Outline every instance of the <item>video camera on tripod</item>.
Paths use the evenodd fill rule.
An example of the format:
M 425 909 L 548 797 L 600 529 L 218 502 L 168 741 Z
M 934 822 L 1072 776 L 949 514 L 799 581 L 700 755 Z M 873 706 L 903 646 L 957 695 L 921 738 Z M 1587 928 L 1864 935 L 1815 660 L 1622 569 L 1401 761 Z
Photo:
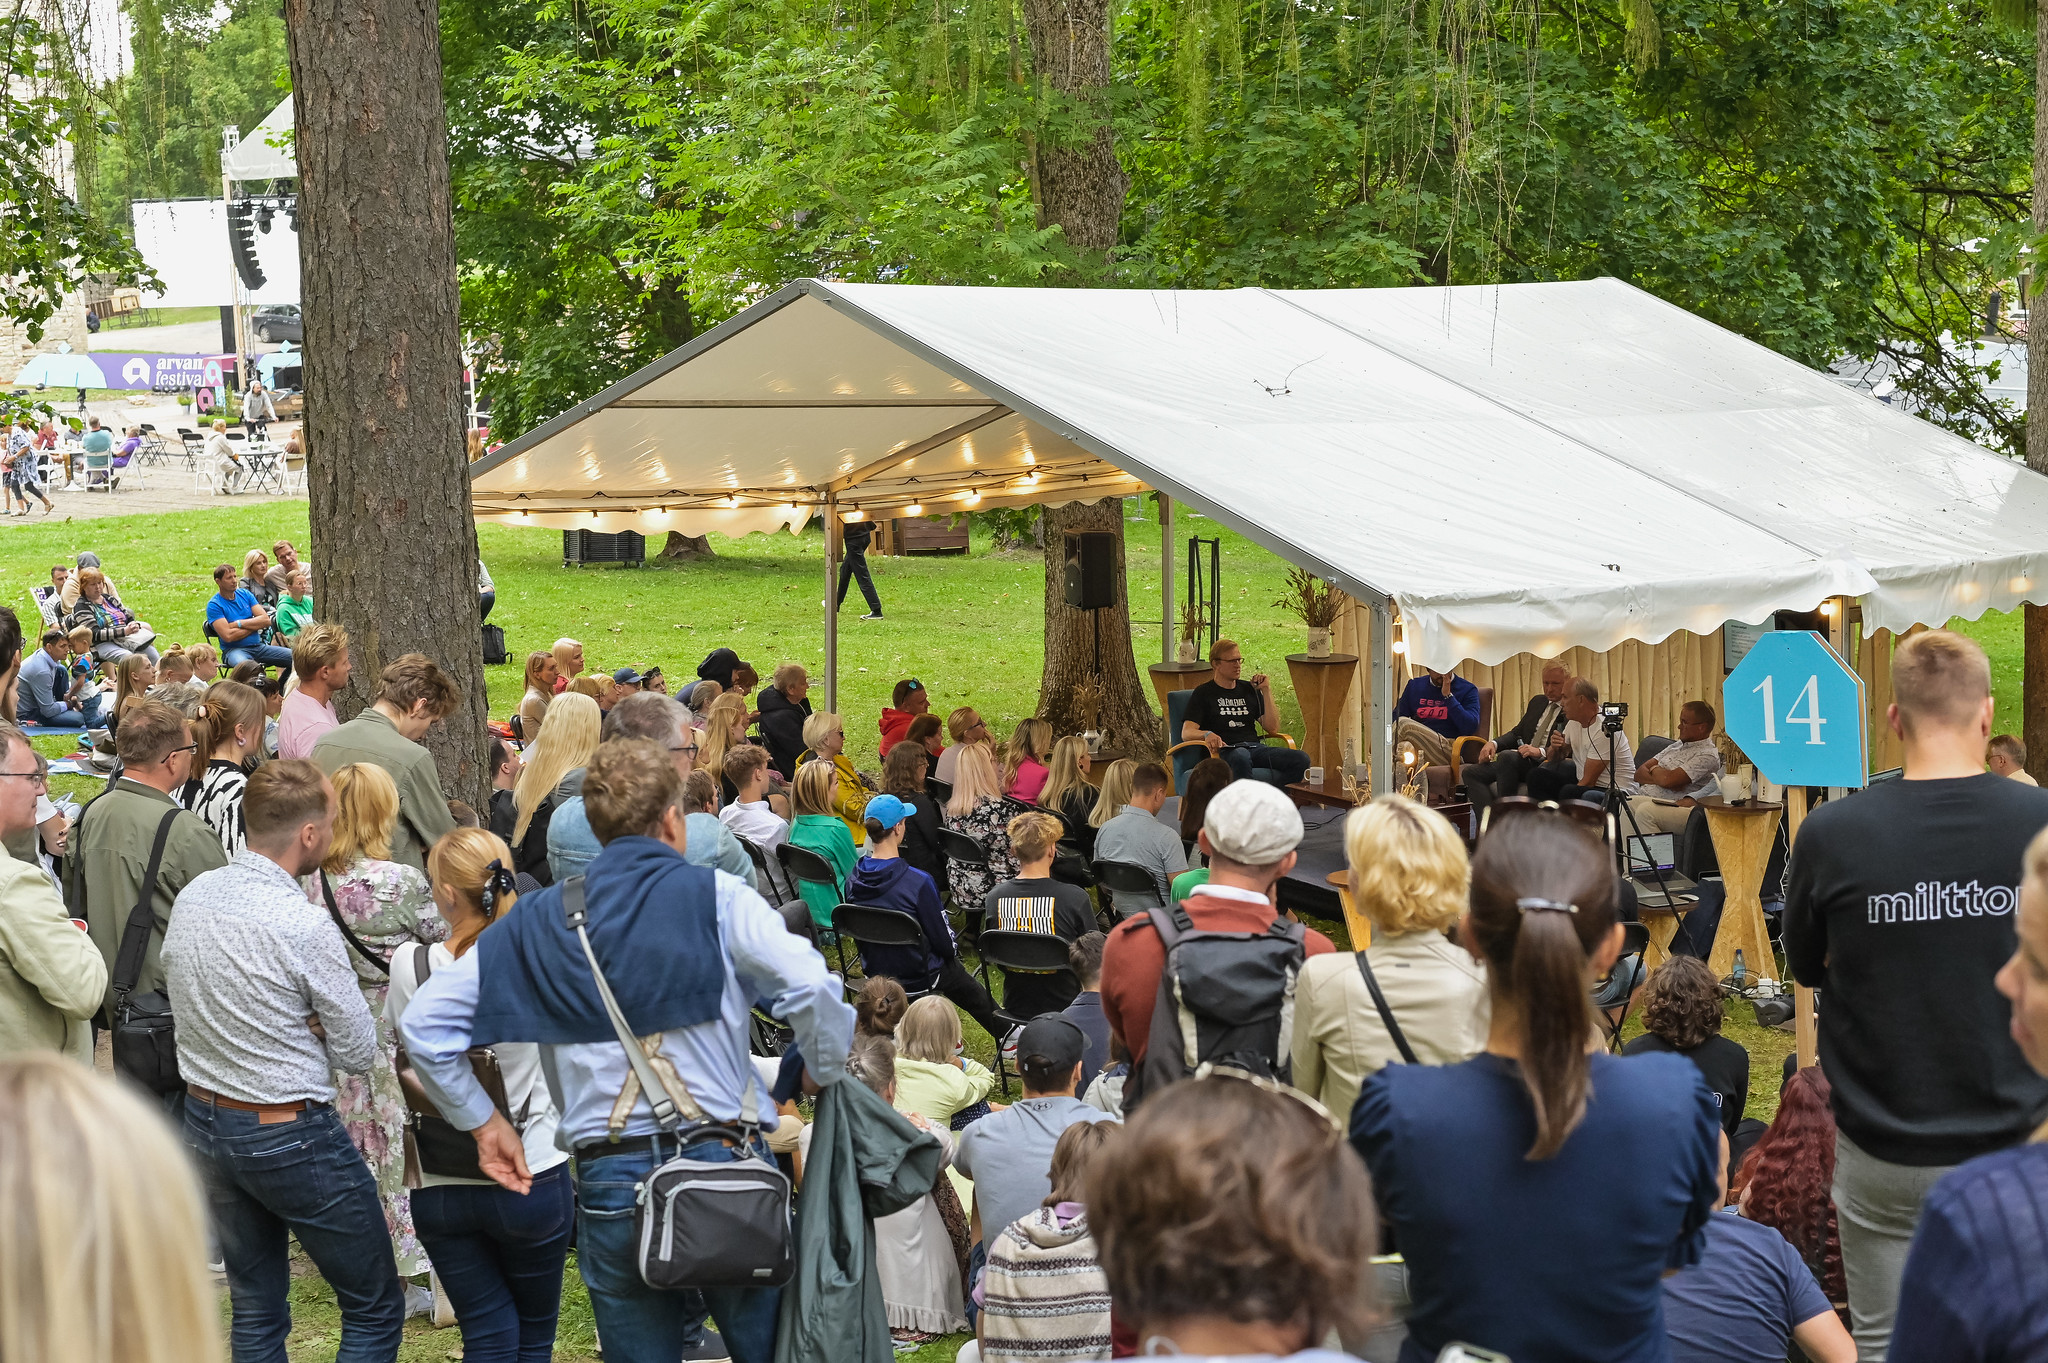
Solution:
M 1629 704 L 1623 701 L 1600 702 L 1599 711 L 1602 731 L 1611 735 L 1621 731 L 1629 712 Z

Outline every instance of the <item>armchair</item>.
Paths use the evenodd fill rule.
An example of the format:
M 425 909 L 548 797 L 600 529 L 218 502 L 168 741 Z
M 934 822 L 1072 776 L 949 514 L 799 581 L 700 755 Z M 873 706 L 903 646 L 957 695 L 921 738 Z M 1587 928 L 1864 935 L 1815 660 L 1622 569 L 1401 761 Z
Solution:
M 1451 744 L 1452 762 L 1447 765 L 1435 765 L 1425 768 L 1423 773 L 1427 802 L 1433 806 L 1458 802 L 1463 766 L 1477 760 L 1477 755 L 1487 741 L 1493 725 L 1495 691 L 1492 686 L 1477 687 L 1480 700 L 1479 733 L 1454 739 Z
M 1178 740 L 1192 695 L 1192 690 L 1167 692 L 1167 717 L 1169 744 L 1167 750 L 1173 792 L 1177 795 L 1182 791 L 1185 778 L 1195 765 L 1207 755 L 1207 744 L 1199 740 Z M 1283 733 L 1263 735 L 1267 742 L 1279 741 L 1289 748 L 1299 748 L 1295 739 Z

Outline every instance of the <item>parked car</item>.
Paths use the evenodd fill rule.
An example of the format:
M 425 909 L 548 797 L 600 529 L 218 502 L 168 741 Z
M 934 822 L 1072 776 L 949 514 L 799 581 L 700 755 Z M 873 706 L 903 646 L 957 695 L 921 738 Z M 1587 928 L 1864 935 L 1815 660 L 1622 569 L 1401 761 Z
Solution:
M 286 340 L 303 344 L 304 337 L 302 316 L 297 305 L 277 304 L 260 306 L 250 316 L 250 326 L 255 337 L 264 342 L 282 341 Z

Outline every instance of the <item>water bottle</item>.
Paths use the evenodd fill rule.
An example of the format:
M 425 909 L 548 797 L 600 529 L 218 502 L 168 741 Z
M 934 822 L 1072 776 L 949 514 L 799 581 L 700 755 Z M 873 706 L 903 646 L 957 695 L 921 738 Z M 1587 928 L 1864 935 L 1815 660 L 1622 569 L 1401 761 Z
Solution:
M 1746 987 L 1748 975 L 1745 963 L 1743 949 L 1737 948 L 1734 954 L 1733 967 L 1731 978 L 1734 987 L 1739 990 Z

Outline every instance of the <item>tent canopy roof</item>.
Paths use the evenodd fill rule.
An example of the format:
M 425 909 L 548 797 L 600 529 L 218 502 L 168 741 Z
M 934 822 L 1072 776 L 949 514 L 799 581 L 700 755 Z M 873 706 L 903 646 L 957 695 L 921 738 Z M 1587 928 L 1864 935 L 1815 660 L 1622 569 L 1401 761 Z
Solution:
M 2019 604 L 2048 569 L 2048 479 L 1617 281 L 1373 290 L 1178 292 L 845 285 L 801 280 L 473 466 L 477 516 L 528 524 L 734 533 L 801 525 L 829 496 L 864 515 L 933 514 L 1162 490 L 1363 598 L 1397 602 L 1413 660 L 1435 666 L 1710 630 L 1842 594 L 1864 597 L 1868 625 L 1896 629 Z
M 292 96 L 288 96 L 253 129 L 233 147 L 222 149 L 222 172 L 229 178 L 240 183 L 297 177 L 297 170 L 291 137 L 295 127 Z M 273 140 L 281 142 L 278 146 L 270 145 Z

